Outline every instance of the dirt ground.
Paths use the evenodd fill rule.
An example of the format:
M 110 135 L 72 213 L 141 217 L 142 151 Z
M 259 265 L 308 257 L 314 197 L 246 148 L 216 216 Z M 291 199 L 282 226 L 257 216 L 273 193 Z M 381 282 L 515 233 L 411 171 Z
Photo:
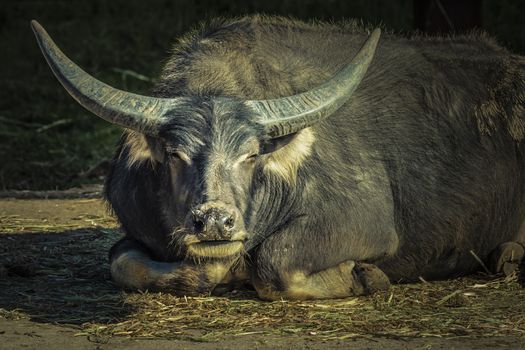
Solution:
M 428 338 L 400 339 L 377 338 L 373 339 L 322 340 L 294 335 L 285 336 L 267 335 L 250 335 L 239 337 L 233 337 L 214 342 L 197 342 L 174 339 L 130 339 L 119 337 L 114 337 L 102 341 L 76 336 L 77 330 L 66 326 L 36 323 L 24 320 L 14 321 L 0 319 L 1 349 L 98 349 L 160 350 L 167 349 L 201 349 L 205 350 L 218 349 L 266 349 L 270 350 L 279 349 L 354 349 L 358 350 L 373 349 L 386 349 L 390 350 L 413 349 L 429 350 L 440 349 L 452 350 L 475 349 L 494 349 L 498 348 L 511 349 L 524 349 L 523 339 L 513 337 L 501 339 L 493 338 L 446 339 Z
M 493 281 L 479 278 L 393 287 L 391 292 L 364 298 L 353 298 L 331 302 L 273 303 L 261 302 L 249 291 L 224 297 L 186 298 L 151 293 L 123 292 L 109 280 L 106 251 L 120 236 L 117 223 L 107 212 L 101 200 L 96 198 L 56 199 L 0 199 L 0 349 L 188 349 L 326 349 L 407 349 L 525 349 L 525 292 L 514 283 L 501 280 Z

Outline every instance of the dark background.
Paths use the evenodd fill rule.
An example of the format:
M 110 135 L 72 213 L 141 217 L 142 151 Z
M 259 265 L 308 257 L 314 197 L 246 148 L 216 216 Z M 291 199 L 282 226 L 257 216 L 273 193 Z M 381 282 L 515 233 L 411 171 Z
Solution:
M 252 13 L 278 14 L 303 19 L 339 20 L 346 18 L 359 18 L 366 22 L 390 28 L 400 33 L 406 33 L 416 29 L 430 33 L 455 31 L 460 32 L 474 28 L 482 28 L 497 38 L 500 43 L 516 53 L 525 53 L 525 1 L 497 0 L 345 0 L 269 0 L 263 1 L 233 0 L 157 0 L 153 1 L 117 0 L 70 1 L 62 0 L 2 0 L 0 6 L 0 68 L 0 189 L 61 189 L 92 182 L 100 182 L 121 131 L 87 112 L 75 103 L 56 81 L 38 49 L 29 25 L 30 19 L 37 19 L 48 31 L 65 53 L 87 71 L 102 80 L 116 87 L 147 95 L 176 37 L 192 28 L 203 19 L 219 16 L 235 16 Z

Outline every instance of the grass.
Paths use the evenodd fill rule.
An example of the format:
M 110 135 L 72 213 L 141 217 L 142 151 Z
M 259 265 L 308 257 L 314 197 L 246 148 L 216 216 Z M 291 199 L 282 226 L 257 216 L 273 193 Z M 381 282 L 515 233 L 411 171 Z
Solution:
M 102 0 L 82 1 L 48 0 L 6 0 L 0 7 L 0 44 L 3 49 L 0 59 L 1 80 L 0 101 L 0 189 L 60 189 L 91 182 L 101 182 L 106 167 L 97 172 L 89 172 L 111 156 L 121 130 L 91 115 L 76 104 L 55 80 L 40 54 L 29 26 L 29 20 L 38 18 L 67 54 L 93 75 L 114 86 L 139 93 L 148 93 L 175 38 L 208 17 L 261 13 L 287 15 L 303 19 L 313 18 L 331 20 L 354 17 L 373 23 L 381 23 L 400 32 L 410 30 L 412 21 L 412 1 L 357 0 L 353 1 L 297 0 L 269 0 L 262 2 L 239 0 L 198 1 L 182 0 L 174 1 L 162 0 L 142 1 L 122 0 L 106 1 Z M 486 0 L 484 4 L 485 21 L 487 30 L 517 52 L 525 52 L 525 28 L 521 25 L 524 3 L 517 1 Z
M 318 301 L 287 301 L 265 302 L 258 300 L 255 293 L 248 289 L 236 290 L 223 296 L 183 297 L 160 293 L 123 292 L 110 281 L 106 253 L 119 236 L 115 221 L 101 210 L 93 211 L 102 205 L 97 199 L 84 200 L 66 200 L 61 202 L 66 211 L 81 204 L 96 214 L 79 214 L 65 220 L 62 214 L 39 219 L 35 216 L 16 215 L 0 211 L 0 276 L 0 317 L 10 319 L 27 318 L 37 322 L 72 325 L 78 329 L 77 336 L 86 336 L 95 341 L 105 342 L 109 338 L 117 336 L 136 338 L 174 338 L 198 341 L 213 341 L 232 336 L 248 336 L 252 334 L 291 334 L 326 339 L 371 338 L 380 336 L 393 338 L 416 337 L 493 337 L 506 336 L 525 337 L 525 289 L 518 286 L 516 274 L 506 277 L 481 274 L 449 281 L 422 282 L 417 284 L 393 285 L 390 290 L 365 297 Z

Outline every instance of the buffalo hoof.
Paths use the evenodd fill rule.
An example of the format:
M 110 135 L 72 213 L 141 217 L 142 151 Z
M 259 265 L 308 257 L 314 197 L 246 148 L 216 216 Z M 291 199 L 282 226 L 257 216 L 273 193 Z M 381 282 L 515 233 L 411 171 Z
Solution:
M 489 264 L 488 268 L 493 274 L 503 273 L 508 276 L 518 269 L 523 259 L 525 253 L 523 248 L 520 244 L 513 242 L 507 242 L 498 246 L 491 254 L 489 260 Z
M 386 274 L 376 266 L 371 264 L 361 263 L 356 263 L 354 270 L 357 276 L 363 287 L 363 294 L 370 294 L 376 291 L 385 290 L 389 289 L 390 285 L 390 281 Z

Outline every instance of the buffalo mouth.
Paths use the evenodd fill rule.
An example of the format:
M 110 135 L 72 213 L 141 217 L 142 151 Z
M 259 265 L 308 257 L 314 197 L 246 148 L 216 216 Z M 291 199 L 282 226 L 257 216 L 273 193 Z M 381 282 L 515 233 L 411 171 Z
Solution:
M 225 240 L 223 241 L 202 241 L 191 243 L 187 245 L 187 250 L 190 255 L 198 257 L 219 258 L 223 258 L 228 257 L 239 254 L 243 251 L 244 245 L 242 241 L 235 241 Z

